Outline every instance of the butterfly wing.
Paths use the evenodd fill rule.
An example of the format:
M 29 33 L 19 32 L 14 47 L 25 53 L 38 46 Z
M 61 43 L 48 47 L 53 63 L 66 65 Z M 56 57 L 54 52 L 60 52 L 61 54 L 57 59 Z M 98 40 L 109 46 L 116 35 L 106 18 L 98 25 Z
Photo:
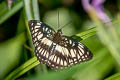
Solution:
M 67 59 L 69 60 L 67 60 L 69 65 L 76 64 L 80 63 L 81 62 L 87 61 L 93 57 L 91 56 L 93 56 L 91 52 L 86 46 L 79 42 L 69 37 L 65 36 L 64 37 L 63 35 L 62 40 L 60 44 L 64 49 L 62 50 L 64 50 L 64 54 L 68 53 L 67 54 Z
M 68 61 L 67 56 L 63 51 L 65 51 L 62 49 L 65 49 L 58 44 L 54 43 L 54 45 L 50 47 L 52 48 L 51 51 L 52 49 L 52 54 L 49 56 L 48 65 L 49 66 L 54 69 L 61 69 L 69 66 L 68 63 L 67 59 Z
M 46 64 L 48 60 L 49 53 L 49 49 L 52 44 L 51 37 L 52 39 L 52 37 L 55 33 L 55 31 L 47 25 L 37 20 L 30 20 L 29 22 L 29 26 L 32 38 L 33 44 L 35 48 L 35 55 L 36 55 L 38 60 L 41 62 Z
M 55 44 L 55 46 L 52 52 L 52 55 L 50 55 L 48 64 L 51 68 L 56 69 L 61 69 L 65 68 L 74 64 L 79 64 L 81 62 L 87 61 L 92 58 L 92 54 L 88 49 L 86 46 L 79 42 L 71 38 L 66 36 L 62 36 L 62 40 L 61 43 L 57 44 Z

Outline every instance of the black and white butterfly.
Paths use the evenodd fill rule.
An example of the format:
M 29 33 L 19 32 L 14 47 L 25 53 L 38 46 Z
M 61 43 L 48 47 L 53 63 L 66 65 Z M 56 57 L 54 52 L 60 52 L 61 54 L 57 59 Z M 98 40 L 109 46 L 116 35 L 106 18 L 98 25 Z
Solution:
M 76 64 L 80 64 L 78 63 L 83 62 L 91 59 L 92 58 L 92 54 L 88 49 L 86 46 L 79 42 L 69 37 L 62 35 L 62 33 L 61 29 L 56 32 L 50 27 L 47 25 L 37 20 L 30 20 L 29 22 L 29 26 L 32 38 L 33 44 L 35 48 L 35 55 L 36 55 L 38 60 L 44 64 L 46 64 L 52 68 L 55 69 L 60 69 Z

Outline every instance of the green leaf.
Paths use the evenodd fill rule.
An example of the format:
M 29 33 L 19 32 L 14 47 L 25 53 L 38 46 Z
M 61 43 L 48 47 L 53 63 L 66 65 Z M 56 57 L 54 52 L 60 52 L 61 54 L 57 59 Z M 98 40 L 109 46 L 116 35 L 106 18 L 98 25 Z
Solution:
M 6 80 L 15 80 L 15 79 L 23 74 L 34 67 L 39 64 L 39 61 L 37 61 L 36 57 L 34 57 L 32 58 L 18 68 L 8 75 L 5 79 Z
M 18 65 L 20 59 L 22 47 L 23 47 L 25 41 L 24 34 L 21 34 L 11 39 L 0 44 L 0 54 L 1 52 L 0 57 L 0 79 L 4 79 L 2 78 L 6 76 L 5 75 L 9 73 L 12 69 Z

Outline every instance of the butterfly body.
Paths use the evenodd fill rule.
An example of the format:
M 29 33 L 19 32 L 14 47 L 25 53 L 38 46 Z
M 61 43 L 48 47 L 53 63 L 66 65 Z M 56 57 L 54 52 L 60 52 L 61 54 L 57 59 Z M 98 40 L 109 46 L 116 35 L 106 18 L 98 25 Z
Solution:
M 35 54 L 38 60 L 43 63 L 48 65 L 49 66 L 54 69 L 60 69 L 76 64 L 80 64 L 78 63 L 83 62 L 91 59 L 92 58 L 92 54 L 91 52 L 86 46 L 79 42 L 69 37 L 62 35 L 62 33 L 61 29 L 56 32 L 50 27 L 47 25 L 37 20 L 30 20 L 29 22 L 29 26 L 32 38 L 33 44 L 35 48 Z
M 52 40 L 54 40 L 52 41 L 58 44 L 61 42 L 62 38 L 62 33 L 61 29 L 56 32 L 58 33 L 55 33 Z

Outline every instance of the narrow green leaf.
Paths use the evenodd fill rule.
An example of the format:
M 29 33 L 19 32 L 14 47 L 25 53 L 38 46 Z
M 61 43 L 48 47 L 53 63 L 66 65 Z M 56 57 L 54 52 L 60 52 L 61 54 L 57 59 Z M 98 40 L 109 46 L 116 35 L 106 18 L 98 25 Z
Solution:
M 27 17 L 26 21 L 28 22 L 28 21 L 33 19 L 32 10 L 32 9 L 31 5 L 32 7 L 31 3 L 32 5 L 31 0 L 24 0 L 24 4 L 26 19 Z
M 120 80 L 120 73 L 117 73 L 105 79 L 106 80 Z
M 39 10 L 38 1 L 39 0 L 32 0 L 33 9 L 34 17 L 35 20 L 40 20 Z
M 39 61 L 37 61 L 36 57 L 34 57 L 32 58 L 18 68 L 8 75 L 5 79 L 6 80 L 15 80 L 15 79 L 23 74 L 34 67 L 39 64 Z
M 97 30 L 96 27 L 92 27 L 94 28 L 91 28 L 85 31 L 78 34 L 73 35 L 72 37 L 76 39 L 83 40 L 88 38 L 96 34 Z
M 1 10 L 0 13 L 0 24 L 2 24 L 4 22 L 18 11 L 23 7 L 23 1 L 21 0 L 17 2 L 16 1 L 15 6 L 12 6 L 14 7 L 9 10 L 8 9 L 7 5 L 6 7 L 6 2 L 5 1 L 1 3 L 0 4 L 1 4 L 0 9 Z M 4 9 L 3 7 L 4 5 Z

